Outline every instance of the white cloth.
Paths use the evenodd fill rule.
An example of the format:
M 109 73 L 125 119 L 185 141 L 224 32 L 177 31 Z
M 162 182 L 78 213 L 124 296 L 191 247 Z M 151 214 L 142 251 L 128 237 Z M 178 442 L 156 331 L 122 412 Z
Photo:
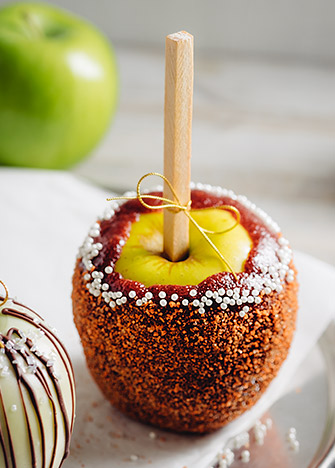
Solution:
M 77 252 L 90 226 L 104 210 L 108 193 L 74 177 L 69 173 L 1 168 L 0 173 L 0 279 L 6 283 L 11 295 L 37 311 L 52 325 L 56 327 L 73 360 L 76 374 L 78 403 L 77 418 L 70 456 L 63 468 L 75 468 L 82 466 L 99 468 L 134 467 L 147 467 L 150 460 L 153 468 L 181 468 L 185 466 L 196 468 L 205 468 L 221 446 L 232 436 L 247 428 L 258 417 L 288 388 L 288 383 L 301 362 L 314 345 L 335 314 L 335 306 L 331 296 L 335 283 L 335 271 L 333 267 L 301 253 L 295 252 L 295 262 L 299 273 L 300 291 L 300 306 L 297 329 L 290 354 L 276 379 L 255 407 L 225 428 L 211 435 L 190 437 L 163 432 L 130 420 L 118 413 L 103 397 L 90 376 L 85 364 L 79 338 L 72 320 L 71 303 L 71 279 Z M 154 432 L 157 438 L 150 437 L 149 432 Z

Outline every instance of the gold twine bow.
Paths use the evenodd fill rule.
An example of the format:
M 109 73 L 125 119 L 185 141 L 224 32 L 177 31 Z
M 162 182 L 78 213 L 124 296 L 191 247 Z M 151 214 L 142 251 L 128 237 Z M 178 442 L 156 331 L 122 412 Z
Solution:
M 3 287 L 5 291 L 5 297 L 0 303 L 0 307 L 6 303 L 8 299 L 9 295 L 8 290 L 4 282 L 0 280 L 0 283 Z
M 220 231 L 212 231 L 204 228 L 198 224 L 190 212 L 191 208 L 191 199 L 186 205 L 182 205 L 170 181 L 162 174 L 154 172 L 150 172 L 142 176 L 137 183 L 136 196 L 121 196 L 108 198 L 107 201 L 122 200 L 137 200 L 146 208 L 151 210 L 172 209 L 177 211 L 182 211 L 189 219 L 202 235 L 207 242 L 212 248 L 234 276 L 237 281 L 236 274 L 229 263 L 208 236 L 208 234 L 213 235 L 222 234 L 232 231 L 240 222 L 240 212 L 236 207 L 229 205 L 222 205 L 215 207 L 229 211 L 236 215 L 236 222 L 230 227 Z M 141 193 L 141 182 L 151 176 L 157 176 L 164 180 L 170 189 L 176 201 L 161 196 Z M 157 205 L 151 205 L 145 202 L 144 199 L 149 199 L 161 201 L 164 203 L 163 204 Z M 214 207 L 203 208 L 206 209 L 211 209 Z

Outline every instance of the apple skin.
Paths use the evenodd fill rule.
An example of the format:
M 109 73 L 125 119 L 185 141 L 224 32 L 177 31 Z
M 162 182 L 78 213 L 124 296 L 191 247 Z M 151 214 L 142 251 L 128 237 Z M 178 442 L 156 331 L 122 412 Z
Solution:
M 147 287 L 157 284 L 169 284 L 180 285 L 197 284 L 214 274 L 229 270 L 210 245 L 204 241 L 203 236 L 191 222 L 189 227 L 190 235 L 189 254 L 186 259 L 176 262 L 172 262 L 162 256 L 163 246 L 163 212 L 141 214 L 140 219 L 133 225 L 128 239 L 115 266 L 115 271 L 120 273 L 124 278 L 141 282 Z M 243 272 L 245 262 L 252 247 L 252 242 L 248 233 L 242 225 L 238 224 L 233 230 L 219 234 L 209 236 L 223 256 L 228 261 L 234 272 Z M 217 232 L 227 229 L 235 224 L 235 217 L 228 211 L 217 208 L 208 210 L 192 210 L 192 217 L 201 227 Z
M 115 110 L 118 87 L 117 69 L 113 52 L 109 44 L 99 31 L 87 22 L 68 13 L 43 3 L 19 3 L 3 7 L 0 12 L 0 163 L 7 165 L 50 168 L 66 168 L 76 163 L 91 151 L 104 134 Z

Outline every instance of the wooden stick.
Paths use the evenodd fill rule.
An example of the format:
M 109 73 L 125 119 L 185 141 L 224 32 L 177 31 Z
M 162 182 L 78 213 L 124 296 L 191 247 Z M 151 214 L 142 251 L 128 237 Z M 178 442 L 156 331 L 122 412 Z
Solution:
M 190 199 L 190 170 L 191 148 L 192 109 L 193 93 L 193 36 L 186 32 L 183 31 L 166 36 L 165 77 L 164 139 L 164 175 L 171 183 L 182 205 L 186 205 Z M 181 260 L 187 255 L 189 247 L 189 221 L 185 213 L 168 210 L 164 210 L 164 253 L 167 258 L 174 262 Z M 175 199 L 170 189 L 165 182 L 164 189 L 164 196 L 170 199 Z

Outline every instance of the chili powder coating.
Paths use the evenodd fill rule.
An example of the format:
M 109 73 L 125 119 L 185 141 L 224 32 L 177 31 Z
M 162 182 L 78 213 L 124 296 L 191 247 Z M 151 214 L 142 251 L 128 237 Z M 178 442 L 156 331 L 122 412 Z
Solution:
M 174 285 L 155 285 L 147 288 L 141 283 L 123 278 L 113 268 L 129 235 L 132 223 L 136 221 L 141 213 L 149 212 L 136 200 L 113 206 L 112 211 L 94 225 L 79 254 L 73 278 L 73 304 L 74 320 L 80 336 L 90 371 L 103 392 L 113 405 L 132 418 L 163 428 L 181 432 L 205 433 L 219 428 L 231 421 L 255 404 L 277 373 L 287 356 L 295 328 L 298 284 L 288 243 L 281 235 L 278 228 L 269 217 L 243 197 L 237 197 L 231 192 L 207 186 L 192 191 L 192 209 L 229 204 L 237 207 L 241 215 L 241 223 L 247 230 L 253 242 L 253 247 L 246 261 L 244 271 L 237 274 L 237 281 L 229 271 L 213 275 L 197 285 L 184 286 Z

